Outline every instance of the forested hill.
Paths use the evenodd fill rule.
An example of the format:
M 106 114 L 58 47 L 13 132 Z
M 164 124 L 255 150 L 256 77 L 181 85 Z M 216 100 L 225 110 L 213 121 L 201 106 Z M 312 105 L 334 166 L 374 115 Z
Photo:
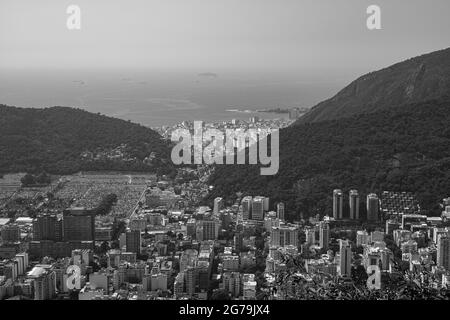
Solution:
M 143 126 L 122 120 L 98 114 L 94 114 L 83 110 L 65 107 L 55 107 L 42 109 L 32 108 L 20 108 L 0 105 L 0 172 L 36 172 L 45 171 L 51 173 L 64 174 L 76 172 L 80 170 L 138 170 L 166 172 L 171 169 L 170 154 L 170 145 L 156 132 Z M 153 151 L 153 160 L 144 161 Z
M 241 191 L 246 195 L 263 195 L 271 197 L 271 203 L 281 200 L 287 202 L 287 211 L 295 215 L 330 214 L 332 207 L 331 197 L 333 189 L 340 188 L 347 192 L 353 188 L 360 190 L 362 202 L 367 193 L 385 191 L 410 191 L 416 193 L 423 209 L 428 209 L 434 214 L 439 214 L 438 202 L 450 195 L 450 96 L 444 99 L 429 101 L 424 103 L 404 105 L 378 112 L 329 121 L 301 124 L 280 130 L 280 169 L 276 176 L 260 176 L 259 166 L 240 166 L 218 165 L 209 182 L 216 187 L 208 200 L 220 195 L 229 199 L 235 197 L 236 192 Z M 361 206 L 364 215 L 365 207 Z
M 299 119 L 296 123 L 314 122 L 348 117 L 353 115 L 373 112 L 386 109 L 406 103 L 418 103 L 450 95 L 450 48 L 413 58 L 378 71 L 367 74 L 354 81 L 332 98 L 320 103 Z

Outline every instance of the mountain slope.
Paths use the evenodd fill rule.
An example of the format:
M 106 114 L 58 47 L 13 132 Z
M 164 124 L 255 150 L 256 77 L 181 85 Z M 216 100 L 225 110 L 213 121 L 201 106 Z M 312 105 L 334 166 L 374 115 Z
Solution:
M 343 118 L 358 114 L 374 112 L 407 103 L 417 103 L 439 98 L 450 94 L 450 48 L 413 58 L 373 73 L 366 74 L 353 82 L 332 98 L 318 104 L 296 122 L 298 123 L 313 122 Z
M 23 171 L 34 172 L 45 171 L 59 174 L 72 173 L 81 170 L 144 170 L 149 171 L 170 169 L 170 146 L 155 131 L 137 124 L 77 109 L 65 107 L 55 107 L 42 109 L 28 108 L 19 108 L 0 105 L 0 172 L 14 172 Z M 88 159 L 80 157 L 82 153 L 89 152 L 96 154 L 111 154 L 119 147 L 124 157 L 117 159 L 102 157 L 98 159 Z M 142 162 L 152 151 L 157 156 L 151 164 Z
M 263 195 L 271 197 L 271 205 L 278 201 L 287 202 L 287 213 L 293 218 L 298 218 L 301 213 L 305 217 L 317 214 L 331 214 L 331 196 L 333 188 L 341 188 L 345 193 L 354 187 L 360 191 L 361 202 L 367 194 L 372 192 L 393 191 L 409 191 L 416 194 L 422 208 L 434 214 L 440 214 L 440 208 L 435 206 L 445 197 L 450 195 L 450 131 L 450 97 L 417 104 L 408 104 L 368 114 L 364 114 L 336 120 L 302 124 L 291 126 L 280 131 L 280 170 L 276 176 L 260 176 L 259 166 L 245 165 L 218 165 L 209 182 L 214 188 L 208 201 L 217 196 L 228 198 L 236 198 L 235 193 L 241 191 L 246 195 Z M 364 215 L 365 205 L 360 205 L 361 214 Z

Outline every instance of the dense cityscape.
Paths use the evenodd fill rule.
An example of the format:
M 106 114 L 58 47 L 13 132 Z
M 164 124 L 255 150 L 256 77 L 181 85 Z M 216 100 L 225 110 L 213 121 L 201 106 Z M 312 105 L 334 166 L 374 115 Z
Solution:
M 430 217 L 422 213 L 413 193 L 389 190 L 379 194 L 361 194 L 355 189 L 350 190 L 330 189 L 332 217 L 319 213 L 288 216 L 310 217 L 289 222 L 286 218 L 291 209 L 281 202 L 273 201 L 270 194 L 262 195 L 243 194 L 236 189 L 236 199 L 216 198 L 210 204 L 204 201 L 212 188 L 207 182 L 214 166 L 178 167 L 176 177 L 144 173 L 82 172 L 73 175 L 33 177 L 23 174 L 5 174 L 0 181 L 1 242 L 0 251 L 0 299 L 156 300 L 275 300 L 306 299 L 444 299 L 449 297 L 450 271 L 450 198 L 441 200 L 442 216 Z M 289 125 L 287 120 L 261 120 L 254 118 L 244 121 L 209 125 L 220 129 L 232 127 L 248 128 L 281 127 Z M 181 127 L 190 128 L 191 124 L 185 123 L 160 130 L 167 139 L 172 129 Z M 112 156 L 119 156 L 120 147 Z
M 170 319 L 270 319 L 280 317 L 340 318 L 394 317 L 397 311 L 400 318 L 429 317 L 450 300 L 450 62 L 448 0 L 369 1 L 185 0 L 157 1 L 32 1 L 0 0 L 0 297 L 1 315 L 59 317 L 115 317 L 162 317 Z

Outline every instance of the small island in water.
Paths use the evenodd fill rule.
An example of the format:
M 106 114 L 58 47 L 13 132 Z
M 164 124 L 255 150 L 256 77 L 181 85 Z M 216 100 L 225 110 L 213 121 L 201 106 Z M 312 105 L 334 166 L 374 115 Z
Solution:
M 275 107 L 277 108 L 257 109 L 238 109 L 240 108 L 227 109 L 226 111 L 230 112 L 249 113 L 261 112 L 262 113 L 272 113 L 283 114 L 287 114 L 293 111 L 294 110 L 298 112 L 299 113 L 305 113 L 310 110 L 308 109 L 310 108 L 302 107 L 290 107 L 292 108 L 286 107 L 287 108 Z

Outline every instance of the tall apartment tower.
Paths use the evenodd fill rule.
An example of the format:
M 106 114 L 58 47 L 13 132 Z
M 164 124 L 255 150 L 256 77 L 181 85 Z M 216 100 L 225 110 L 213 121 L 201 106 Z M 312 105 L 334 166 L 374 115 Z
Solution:
M 367 208 L 367 220 L 372 221 L 377 221 L 379 218 L 379 199 L 377 195 L 373 193 L 368 195 L 367 196 L 367 204 L 366 202 Z
M 358 220 L 359 218 L 359 195 L 357 190 L 350 190 L 349 195 L 349 201 L 350 215 L 350 219 L 354 220 L 354 219 Z
M 338 220 L 343 218 L 343 195 L 342 190 L 338 189 L 335 189 L 333 192 L 333 215 L 334 219 Z
M 329 246 L 330 230 L 328 223 L 321 221 L 319 224 L 319 242 L 320 248 L 327 250 L 328 250 Z
M 126 235 L 126 251 L 135 253 L 140 254 L 141 250 L 141 232 L 138 230 L 127 230 Z
M 264 220 L 264 203 L 265 199 L 266 198 L 257 196 L 257 197 L 254 198 L 252 204 L 252 215 L 251 219 L 253 220 L 257 220 L 261 221 Z
M 269 211 L 270 203 L 270 198 L 268 197 L 263 197 L 264 199 L 263 204 L 264 202 L 264 210 L 265 212 Z
M 340 258 L 339 267 L 340 265 L 339 271 L 339 275 L 342 276 L 351 276 L 351 264 L 352 254 L 351 247 L 348 241 L 342 240 L 340 240 Z
M 224 202 L 223 198 L 219 197 L 218 197 L 214 199 L 214 206 L 213 211 L 214 215 L 218 215 L 220 210 L 222 210 L 224 206 Z
M 444 267 L 446 271 L 450 271 L 450 237 L 445 235 L 441 235 L 438 237 L 437 250 L 437 266 L 442 267 Z
M 34 300 L 50 300 L 55 297 L 56 293 L 56 274 L 52 267 L 48 265 L 37 265 L 27 274 L 27 278 L 33 282 L 33 289 Z
M 186 293 L 191 296 L 196 293 L 198 285 L 198 278 L 199 274 L 198 273 L 198 269 L 195 267 L 188 267 L 186 271 L 185 272 L 185 283 Z
M 277 204 L 277 218 L 281 220 L 282 221 L 286 220 L 285 219 L 285 207 L 284 203 L 281 202 Z
M 251 196 L 247 196 L 243 198 L 241 203 L 242 205 L 243 219 L 245 219 L 247 220 L 252 218 L 252 200 L 253 200 Z

